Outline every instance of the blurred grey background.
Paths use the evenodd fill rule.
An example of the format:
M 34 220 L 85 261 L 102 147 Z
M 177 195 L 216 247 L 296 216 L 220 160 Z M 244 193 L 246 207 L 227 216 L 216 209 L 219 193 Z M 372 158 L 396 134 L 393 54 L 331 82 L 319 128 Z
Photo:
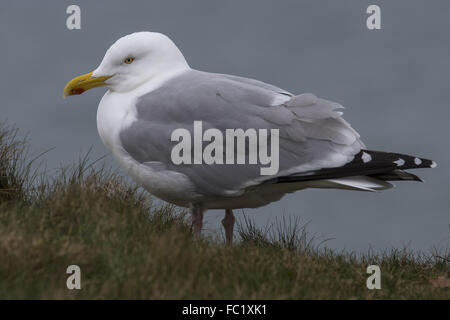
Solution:
M 169 0 L 147 1 L 26 1 L 0 1 L 0 121 L 7 121 L 30 135 L 34 155 L 53 147 L 42 159 L 49 170 L 71 163 L 92 146 L 92 159 L 109 153 L 98 138 L 96 127 L 96 109 L 105 89 L 92 90 L 76 98 L 62 99 L 62 90 L 67 81 L 77 75 L 91 71 L 99 64 L 107 48 L 120 37 L 133 32 L 145 30 L 165 33 L 178 45 L 193 68 L 207 71 L 233 74 L 260 79 L 296 93 L 310 92 L 345 105 L 345 117 L 360 134 L 369 148 L 428 157 L 438 162 L 437 169 L 414 171 L 424 178 L 425 183 L 397 183 L 397 188 L 378 193 L 368 193 L 333 190 L 308 190 L 287 196 L 280 202 L 254 210 L 245 210 L 245 214 L 262 227 L 274 221 L 275 217 L 298 217 L 304 222 L 310 221 L 308 231 L 320 238 L 335 238 L 327 243 L 327 247 L 364 252 L 370 247 L 380 251 L 385 248 L 406 246 L 417 251 L 428 251 L 433 247 L 448 248 L 450 236 L 449 160 L 450 80 L 450 1 L 400 0 L 395 1 L 313 0 L 252 1 Z M 366 28 L 366 9 L 371 3 L 381 6 L 381 30 L 371 31 Z M 67 30 L 66 25 L 66 9 L 71 3 L 81 6 L 81 30 Z M 208 230 L 215 230 L 221 226 L 222 211 L 211 211 L 206 216 Z M 105 160 L 114 166 L 113 159 L 109 155 Z

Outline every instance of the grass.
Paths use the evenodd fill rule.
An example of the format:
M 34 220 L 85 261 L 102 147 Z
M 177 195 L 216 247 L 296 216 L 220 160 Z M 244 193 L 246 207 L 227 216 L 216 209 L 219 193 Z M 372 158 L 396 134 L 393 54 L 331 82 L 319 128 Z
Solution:
M 237 229 L 238 243 L 230 248 L 208 238 L 195 242 L 191 235 L 188 215 L 181 209 L 169 205 L 155 206 L 144 192 L 127 184 L 118 176 L 105 169 L 89 165 L 85 157 L 78 165 L 62 170 L 54 177 L 36 179 L 25 156 L 26 142 L 16 140 L 17 131 L 6 128 L 0 131 L 0 299 L 450 299 L 449 288 L 440 288 L 430 284 L 430 279 L 449 276 L 449 253 L 417 256 L 406 250 L 391 250 L 381 254 L 368 254 L 360 256 L 345 252 L 337 253 L 315 244 L 299 221 L 285 219 L 264 230 L 257 229 L 250 219 L 241 220 Z M 382 290 L 367 290 L 366 285 L 366 267 L 375 263 L 381 267 Z M 74 264 L 81 268 L 81 290 L 68 290 L 66 268 Z

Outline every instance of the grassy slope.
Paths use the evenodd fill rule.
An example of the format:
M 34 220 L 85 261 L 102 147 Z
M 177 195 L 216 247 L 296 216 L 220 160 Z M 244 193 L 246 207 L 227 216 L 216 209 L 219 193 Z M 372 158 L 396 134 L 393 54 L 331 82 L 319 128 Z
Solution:
M 435 298 L 450 299 L 449 288 L 437 288 L 429 285 L 429 279 L 449 275 L 448 255 L 443 258 L 420 259 L 402 251 L 395 250 L 380 256 L 366 256 L 357 258 L 350 254 L 319 250 L 306 241 L 304 233 L 293 225 L 282 225 L 271 237 L 256 229 L 247 220 L 239 231 L 241 242 L 229 249 L 208 239 L 193 241 L 184 213 L 176 208 L 169 206 L 154 208 L 148 203 L 146 195 L 122 183 L 118 177 L 101 171 L 90 170 L 82 165 L 62 173 L 52 181 L 34 183 L 39 188 L 31 188 L 30 174 L 23 162 L 23 143 L 14 141 L 10 131 L 0 132 L 0 247 L 0 299 L 53 299 L 105 298 L 122 299 L 308 299 Z M 382 289 L 370 291 L 366 287 L 366 267 L 370 264 L 379 264 L 382 271 Z M 73 264 L 80 265 L 82 274 L 82 289 L 70 291 L 66 287 L 66 267 Z

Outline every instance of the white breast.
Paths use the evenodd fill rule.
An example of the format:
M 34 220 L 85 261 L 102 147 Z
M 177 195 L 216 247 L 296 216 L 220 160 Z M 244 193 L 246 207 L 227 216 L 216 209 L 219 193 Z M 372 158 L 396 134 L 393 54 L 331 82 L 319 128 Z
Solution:
M 134 104 L 135 98 L 127 93 L 116 93 L 109 91 L 107 91 L 100 102 L 97 112 L 97 128 L 102 141 L 109 150 L 114 153 L 114 149 L 118 143 L 119 133 L 123 126 L 129 126 L 136 118 L 136 110 Z

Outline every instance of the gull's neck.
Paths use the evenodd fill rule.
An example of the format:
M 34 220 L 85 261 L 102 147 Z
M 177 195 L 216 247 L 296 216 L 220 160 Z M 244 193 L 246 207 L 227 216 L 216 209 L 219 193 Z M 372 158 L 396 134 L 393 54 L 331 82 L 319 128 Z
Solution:
M 168 81 L 177 77 L 192 69 L 187 64 L 181 64 L 177 66 L 171 66 L 170 69 L 166 69 L 156 73 L 141 84 L 135 88 L 127 92 L 128 93 L 134 96 L 139 96 L 153 91 L 159 88 L 163 85 Z

